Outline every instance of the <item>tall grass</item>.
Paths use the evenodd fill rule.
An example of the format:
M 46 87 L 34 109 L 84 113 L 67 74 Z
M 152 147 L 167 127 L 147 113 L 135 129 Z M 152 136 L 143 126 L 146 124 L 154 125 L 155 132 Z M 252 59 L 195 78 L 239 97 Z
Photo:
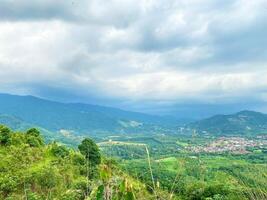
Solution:
M 147 156 L 148 164 L 150 172 L 152 184 L 153 185 L 153 189 L 155 193 L 156 196 L 156 189 L 155 182 L 152 169 L 151 164 L 150 156 L 149 151 L 146 145 L 145 147 Z

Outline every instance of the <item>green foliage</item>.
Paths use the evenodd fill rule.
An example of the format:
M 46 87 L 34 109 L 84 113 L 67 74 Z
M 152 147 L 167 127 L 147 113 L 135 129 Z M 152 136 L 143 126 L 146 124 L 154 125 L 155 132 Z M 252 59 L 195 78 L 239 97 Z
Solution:
M 22 134 L 18 132 L 19 133 L 12 133 L 11 136 L 10 144 L 16 146 L 17 146 L 21 145 L 26 144 L 26 139 L 25 134 Z
M 104 185 L 100 185 L 97 190 L 97 192 L 96 199 L 99 200 L 104 200 Z
M 28 194 L 27 192 L 27 199 L 30 200 L 41 200 L 45 198 L 41 198 L 43 197 L 37 193 L 33 192 L 29 192 Z
M 69 150 L 64 146 L 56 144 L 58 143 L 53 143 L 52 145 L 51 152 L 52 152 L 54 156 L 64 158 L 68 156 L 69 154 Z
M 72 155 L 72 160 L 74 165 L 79 165 L 84 166 L 86 162 L 85 157 L 81 154 L 72 154 L 71 157 Z
M 11 133 L 10 129 L 2 125 L 0 125 L 0 144 L 5 145 L 9 144 L 11 139 Z
M 26 130 L 26 135 L 29 136 L 39 137 L 40 136 L 40 132 L 35 128 L 33 128 L 29 129 L 27 132 Z
M 33 128 L 31 129 L 29 129 L 26 133 L 26 139 L 28 144 L 32 147 L 39 147 L 44 145 L 44 143 L 43 139 L 40 134 L 40 133 L 37 129 Z
M 133 200 L 133 186 L 128 183 L 126 189 L 121 190 L 121 184 L 124 179 L 125 175 L 121 173 L 117 173 L 118 169 L 115 171 L 115 161 L 103 159 L 106 161 L 101 164 L 101 156 L 97 146 L 93 141 L 86 139 L 80 146 L 80 152 L 55 143 L 45 145 L 39 132 L 35 129 L 31 129 L 25 133 L 13 132 L 1 125 L 2 133 L 8 133 L 8 142 L 0 146 L 0 200 L 15 200 L 19 199 L 36 200 L 54 199 L 67 200 L 72 200 L 99 199 L 107 200 L 107 194 L 112 199 L 124 199 Z M 29 138 L 34 138 L 38 143 L 29 143 Z M 100 188 L 104 188 L 102 193 L 97 190 Z M 86 154 L 90 151 L 90 155 Z M 85 153 L 84 156 L 81 152 Z
M 178 155 L 176 159 L 172 157 L 171 158 L 161 159 L 152 162 L 152 170 L 154 179 L 158 181 L 161 189 L 172 192 L 182 199 L 194 200 L 195 199 L 207 199 L 212 200 L 216 199 L 224 200 L 259 199 L 265 199 L 267 196 L 267 191 L 266 172 L 267 174 L 266 160 L 260 164 L 253 164 L 258 159 L 264 159 L 264 155 L 263 157 L 248 155 L 237 156 L 225 155 L 224 156 L 208 155 L 203 154 L 198 156 Z M 149 169 L 145 160 L 140 159 L 138 160 L 131 160 L 120 162 L 122 166 L 127 172 L 146 183 L 149 189 L 154 187 L 151 181 Z
M 0 194 L 1 194 L 5 197 L 10 193 L 16 191 L 17 185 L 18 187 L 19 178 L 17 176 L 13 176 L 10 174 L 1 174 L 2 176 L 0 178 Z
M 170 152 L 177 140 L 171 141 L 163 137 L 160 144 L 150 139 L 152 153 L 150 170 L 147 161 L 142 156 L 138 159 L 131 157 L 127 160 L 113 159 L 101 156 L 98 147 L 94 141 L 85 138 L 79 146 L 79 151 L 68 148 L 55 142 L 45 145 L 38 129 L 31 129 L 25 133 L 12 131 L 1 125 L 0 130 L 2 140 L 0 147 L 0 200 L 15 200 L 19 199 L 38 200 L 52 199 L 69 200 L 140 200 L 164 199 L 177 200 L 228 200 L 267 199 L 266 166 L 267 157 L 263 150 L 246 155 L 237 155 L 225 154 L 221 155 L 207 154 L 174 153 L 169 156 L 157 153 L 161 150 L 165 153 Z M 135 148 L 122 148 L 128 151 L 126 155 L 130 155 L 130 149 L 141 154 L 143 145 L 135 145 Z M 163 142 L 170 144 L 169 149 L 164 149 Z M 150 180 L 152 173 L 154 181 Z
M 78 148 L 80 151 L 86 158 L 90 164 L 90 166 L 94 167 L 95 166 L 101 163 L 101 157 L 100 152 L 98 147 L 94 141 L 88 138 L 87 138 L 82 141 L 82 142 L 78 147 Z
M 56 186 L 58 181 L 57 176 L 56 169 L 53 167 L 50 166 L 46 167 L 46 166 L 37 170 L 33 175 L 34 176 L 33 178 L 37 180 L 37 184 L 41 186 L 42 189 L 47 190 L 48 190 Z
M 4 145 L 0 146 L 0 199 L 25 199 L 25 198 L 34 200 L 49 199 L 64 199 L 68 198 L 81 200 L 85 198 L 85 190 L 90 191 L 87 184 L 87 177 L 83 175 L 82 170 L 85 166 L 84 157 L 79 152 L 68 150 L 65 146 L 61 146 L 55 143 L 44 145 L 42 137 L 37 129 L 31 129 L 25 133 L 14 133 L 5 127 L 1 127 L 4 133 L 8 133 L 9 139 L 8 145 Z

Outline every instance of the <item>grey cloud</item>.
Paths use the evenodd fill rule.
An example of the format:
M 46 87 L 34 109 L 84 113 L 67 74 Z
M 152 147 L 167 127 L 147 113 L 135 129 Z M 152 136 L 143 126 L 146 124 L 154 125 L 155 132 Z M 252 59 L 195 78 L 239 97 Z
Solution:
M 232 19 L 232 21 L 221 23 L 214 21 L 212 26 L 210 27 L 212 36 L 213 34 L 213 39 L 212 43 L 210 47 L 213 52 L 213 56 L 211 59 L 212 62 L 219 62 L 223 64 L 228 64 L 230 65 L 238 63 L 253 62 L 266 62 L 267 58 L 267 48 L 266 50 L 267 40 L 266 36 L 267 34 L 267 12 L 262 9 L 261 8 L 253 20 L 253 21 L 246 24 L 242 24 L 238 25 L 238 19 Z
M 108 1 L 96 0 L 89 1 L 81 0 L 66 1 L 62 0 L 9 1 L 3 0 L 0 7 L 0 78 L 0 89 L 5 91 L 12 88 L 21 88 L 14 91 L 23 93 L 27 92 L 50 97 L 57 93 L 68 99 L 80 99 L 84 101 L 92 99 L 105 99 L 115 105 L 116 100 L 123 105 L 138 109 L 142 101 L 149 110 L 164 107 L 171 110 L 172 106 L 160 104 L 165 101 L 169 105 L 186 102 L 214 102 L 233 101 L 238 102 L 242 98 L 246 98 L 250 101 L 257 101 L 246 97 L 253 96 L 258 100 L 262 101 L 267 84 L 264 78 L 266 74 L 267 60 L 266 37 L 267 33 L 266 22 L 267 12 L 262 7 L 264 0 L 247 1 L 243 0 L 232 1 L 210 0 L 153 1 L 117 0 Z
M 67 1 L 61 0 L 55 1 L 47 0 L 49 1 L 37 0 L 33 1 L 27 0 L 13 1 L 7 0 L 3 0 L 2 2 L 1 0 L 0 13 L 0 19 L 3 20 L 7 21 L 11 20 L 12 21 L 35 20 L 44 20 L 56 18 L 60 18 L 64 19 L 65 18 L 68 20 L 76 18 L 75 13 L 73 13 L 71 9 L 73 5 L 72 1 Z
M 118 28 L 125 27 L 135 20 L 139 13 L 139 8 L 135 1 L 129 0 L 122 2 L 114 0 L 110 1 L 100 0 L 59 0 L 55 1 L 51 0 L 22 0 L 18 1 L 2 0 L 0 8 L 0 21 L 28 21 L 57 20 L 61 20 L 66 22 L 87 24 L 88 23 L 106 26 L 114 26 Z

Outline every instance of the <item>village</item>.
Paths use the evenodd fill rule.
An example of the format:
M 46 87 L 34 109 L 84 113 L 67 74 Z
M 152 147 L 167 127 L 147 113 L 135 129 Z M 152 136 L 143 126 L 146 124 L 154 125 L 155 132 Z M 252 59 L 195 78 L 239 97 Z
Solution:
M 252 140 L 240 137 L 220 137 L 214 141 L 204 146 L 200 146 L 190 147 L 189 150 L 196 153 L 204 152 L 209 153 L 216 153 L 231 152 L 237 154 L 245 154 L 250 152 L 246 148 L 253 147 L 257 147 L 261 148 L 266 147 L 267 143 L 267 140 Z

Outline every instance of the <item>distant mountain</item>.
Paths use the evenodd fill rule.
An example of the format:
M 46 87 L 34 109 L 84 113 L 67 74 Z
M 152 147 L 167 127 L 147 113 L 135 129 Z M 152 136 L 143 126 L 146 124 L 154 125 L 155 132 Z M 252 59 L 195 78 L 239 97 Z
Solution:
M 195 129 L 198 133 L 206 133 L 216 135 L 233 135 L 254 134 L 267 133 L 267 115 L 259 112 L 249 111 L 242 111 L 235 114 L 227 115 L 216 115 L 212 117 L 195 122 L 188 124 L 187 127 L 191 129 Z
M 178 122 L 174 119 L 149 115 L 140 113 L 126 111 L 114 108 L 92 105 L 87 104 L 63 103 L 46 100 L 31 96 L 21 96 L 5 94 L 0 94 L 0 113 L 10 115 L 23 120 L 31 124 L 34 124 L 44 128 L 50 131 L 57 132 L 57 131 L 66 130 L 76 134 L 85 134 L 92 133 L 90 134 L 109 133 L 124 133 L 140 131 L 148 131 L 163 130 Z
M 14 130 L 25 130 L 32 127 L 31 125 L 27 123 L 20 119 L 13 116 L 8 115 L 4 114 L 0 114 L 0 124 L 3 124 L 9 127 Z
M 63 143 L 65 143 L 69 145 L 76 145 L 79 140 L 79 138 L 69 138 L 63 135 L 63 134 L 52 132 L 44 128 L 37 125 L 28 123 L 24 121 L 23 120 L 13 116 L 4 114 L 0 114 L 0 124 L 4 125 L 16 131 L 25 131 L 29 129 L 34 127 L 38 129 L 42 134 L 47 142 L 54 141 L 54 140 L 59 141 Z

